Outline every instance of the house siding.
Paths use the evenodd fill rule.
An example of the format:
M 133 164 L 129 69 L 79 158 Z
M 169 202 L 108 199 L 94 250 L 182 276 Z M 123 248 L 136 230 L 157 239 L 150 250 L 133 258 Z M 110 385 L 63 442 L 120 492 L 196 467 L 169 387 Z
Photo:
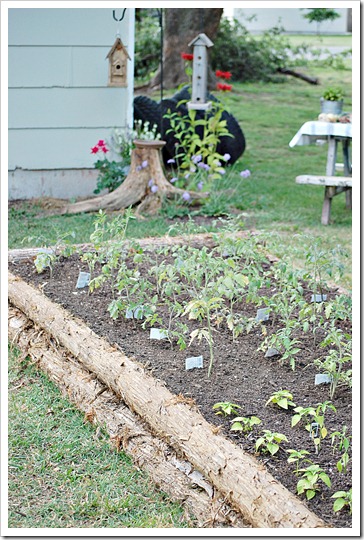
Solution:
M 66 176 L 59 171 L 67 172 L 75 181 L 64 181 L 66 187 L 63 197 L 70 197 L 91 194 L 95 186 L 95 174 L 80 174 L 80 170 L 92 170 L 95 159 L 89 150 L 100 139 L 110 139 L 113 128 L 131 128 L 133 121 L 134 23 L 134 9 L 126 9 L 124 20 L 118 23 L 112 18 L 113 9 L 79 8 L 10 8 L 8 12 L 8 68 L 9 150 L 8 161 L 10 198 L 22 198 L 22 183 L 24 198 L 51 195 L 51 184 Z M 128 87 L 122 88 L 108 86 L 108 63 L 106 56 L 115 40 L 118 31 L 131 59 L 128 63 Z M 42 171 L 42 183 L 31 179 L 37 178 L 36 171 Z M 88 180 L 88 187 L 79 183 Z M 122 10 L 116 10 L 119 18 Z M 47 174 L 49 178 L 49 190 L 47 186 Z

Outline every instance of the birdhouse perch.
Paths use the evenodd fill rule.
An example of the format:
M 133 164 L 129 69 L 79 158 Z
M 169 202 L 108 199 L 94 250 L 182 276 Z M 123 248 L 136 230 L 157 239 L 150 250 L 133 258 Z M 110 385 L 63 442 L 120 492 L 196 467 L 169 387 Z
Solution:
M 108 82 L 108 86 L 119 87 L 127 87 L 127 60 L 130 59 L 129 55 L 124 45 L 118 36 L 116 40 L 106 57 L 109 61 Z
M 207 59 L 207 48 L 212 47 L 213 43 L 204 33 L 200 33 L 196 38 L 189 43 L 189 46 L 193 46 L 193 57 L 192 90 L 192 100 L 187 105 L 189 109 L 208 110 L 211 106 L 211 102 L 206 102 L 207 92 L 207 68 L 208 64 Z

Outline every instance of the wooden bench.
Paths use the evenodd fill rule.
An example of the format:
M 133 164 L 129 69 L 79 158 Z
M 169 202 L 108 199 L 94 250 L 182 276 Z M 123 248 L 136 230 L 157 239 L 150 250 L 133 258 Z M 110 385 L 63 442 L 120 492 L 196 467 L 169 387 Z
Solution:
M 321 222 L 324 226 L 329 224 L 331 209 L 331 202 L 333 197 L 344 191 L 346 192 L 346 208 L 351 209 L 352 205 L 352 201 L 351 197 L 352 193 L 352 177 L 324 176 L 302 175 L 296 177 L 296 183 L 320 186 L 325 187 L 325 191 L 322 212 Z

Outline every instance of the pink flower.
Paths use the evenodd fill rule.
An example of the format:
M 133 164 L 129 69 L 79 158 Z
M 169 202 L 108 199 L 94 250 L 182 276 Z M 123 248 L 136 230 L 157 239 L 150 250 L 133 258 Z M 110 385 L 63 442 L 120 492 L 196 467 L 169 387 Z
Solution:
M 97 144 L 97 146 L 102 147 L 104 147 L 106 144 L 104 140 L 99 140 Z
M 108 150 L 106 146 L 102 146 L 104 147 L 101 147 L 101 151 L 106 154 L 109 150 Z
M 91 153 L 94 154 L 98 153 L 99 149 L 98 146 L 95 146 L 91 148 Z

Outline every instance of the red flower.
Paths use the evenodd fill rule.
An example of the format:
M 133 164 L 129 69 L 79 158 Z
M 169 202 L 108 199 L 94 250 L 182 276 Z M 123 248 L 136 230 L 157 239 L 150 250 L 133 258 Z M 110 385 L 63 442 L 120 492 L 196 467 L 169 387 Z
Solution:
M 231 72 L 224 72 L 220 70 L 216 70 L 215 75 L 220 78 L 228 80 L 230 79 L 232 75 Z
M 223 91 L 231 91 L 232 89 L 232 85 L 221 83 L 217 83 L 217 89 Z
M 104 147 L 106 143 L 105 142 L 104 140 L 99 140 L 97 144 L 97 146 L 102 147 Z
M 94 154 L 98 153 L 99 149 L 99 147 L 97 146 L 93 146 L 95 147 L 91 148 L 91 153 Z
M 193 59 L 193 54 L 185 53 L 181 53 L 182 60 L 183 59 L 187 61 L 192 61 Z
M 108 150 L 106 146 L 102 146 L 104 147 L 101 147 L 101 151 L 106 154 L 109 150 Z

